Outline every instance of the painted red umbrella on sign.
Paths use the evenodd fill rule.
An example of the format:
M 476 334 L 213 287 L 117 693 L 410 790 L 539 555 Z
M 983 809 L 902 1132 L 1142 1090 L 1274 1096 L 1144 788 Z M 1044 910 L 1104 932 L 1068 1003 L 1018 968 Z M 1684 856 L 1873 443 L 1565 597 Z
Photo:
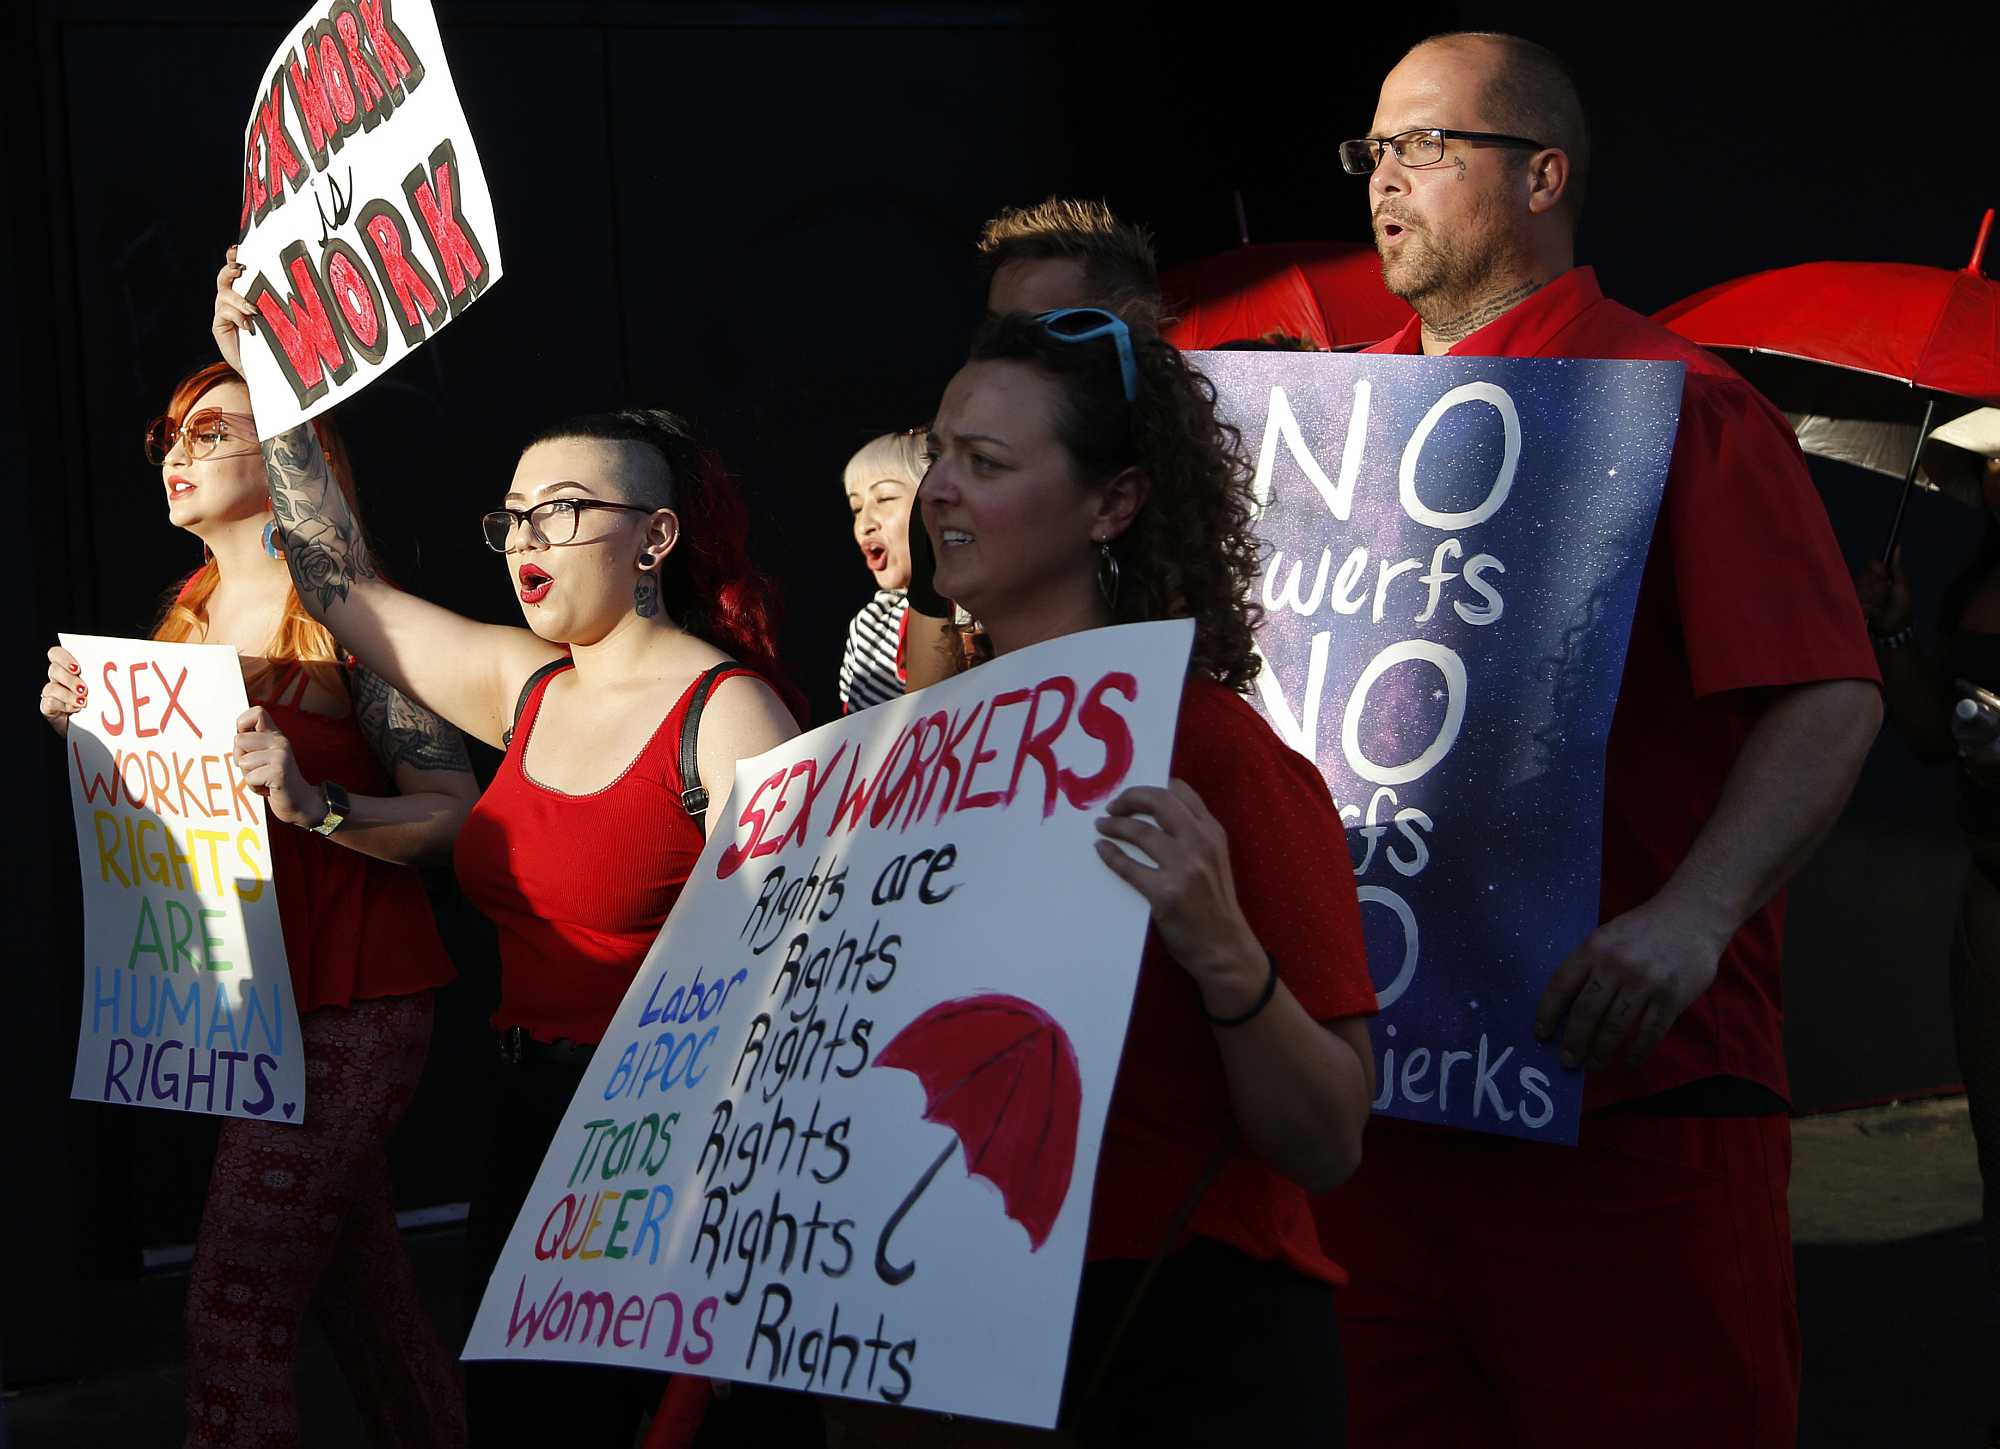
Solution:
M 1166 339 L 1184 350 L 1198 350 L 1229 341 L 1259 338 L 1273 332 L 1301 338 L 1322 350 L 1379 340 L 1400 329 L 1410 319 L 1410 308 L 1383 287 L 1376 251 L 1365 243 L 1305 242 L 1245 245 L 1168 271 L 1161 280 L 1168 312 L 1177 319 L 1163 331 Z
M 2000 284 L 1981 271 L 1995 213 L 1986 211 L 1968 265 L 1960 270 L 1901 263 L 1820 262 L 1768 271 L 1714 286 L 1658 312 L 1654 320 L 1704 346 L 1732 352 L 1731 363 L 1790 417 L 1806 450 L 1904 478 L 1890 536 L 1892 546 L 1934 427 L 1983 405 L 2000 405 Z
M 941 1002 L 911 1021 L 876 1058 L 875 1066 L 906 1070 L 916 1075 L 926 1094 L 925 1120 L 950 1128 L 951 1138 L 885 1223 L 874 1255 L 877 1274 L 888 1284 L 902 1283 L 915 1272 L 915 1263 L 891 1264 L 886 1256 L 890 1237 L 954 1152 L 963 1147 L 968 1172 L 992 1182 L 1000 1191 L 1005 1213 L 1026 1228 L 1033 1252 L 1045 1243 L 1065 1202 L 1073 1174 L 1081 1092 L 1076 1054 L 1061 1026 L 1040 1007 L 1010 994 L 984 994 Z

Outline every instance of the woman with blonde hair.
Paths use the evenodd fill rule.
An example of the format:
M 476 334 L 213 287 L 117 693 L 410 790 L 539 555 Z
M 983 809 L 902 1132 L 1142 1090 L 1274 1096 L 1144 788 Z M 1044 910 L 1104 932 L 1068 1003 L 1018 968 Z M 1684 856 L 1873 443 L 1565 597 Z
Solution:
M 186 1295 L 187 1444 L 268 1446 L 299 1443 L 296 1349 L 308 1301 L 314 1303 L 376 1443 L 453 1446 L 466 1440 L 463 1397 L 452 1364 L 421 1306 L 395 1219 L 384 1143 L 412 1099 L 430 1044 L 434 992 L 454 976 L 414 866 L 445 861 L 477 788 L 459 735 L 375 674 L 351 665 L 333 636 L 301 606 L 277 541 L 247 388 L 234 367 L 215 363 L 185 378 L 147 434 L 147 458 L 160 466 L 170 520 L 203 540 L 205 562 L 177 588 L 152 636 L 161 641 L 233 645 L 241 655 L 251 708 L 236 721 L 235 763 L 269 808 L 273 874 L 303 1042 L 310 1103 L 301 1123 L 230 1118 L 223 1122 Z M 88 700 L 89 685 L 69 651 L 53 647 L 39 707 L 59 735 Z M 319 429 L 347 497 L 354 492 L 345 452 L 329 426 Z
M 843 472 L 843 488 L 852 518 L 855 541 L 875 582 L 876 591 L 851 622 L 840 668 L 839 685 L 843 712 L 851 713 L 901 696 L 909 686 L 908 660 L 909 588 L 911 582 L 910 523 L 913 502 L 925 470 L 926 432 L 920 428 L 874 437 L 850 458 Z

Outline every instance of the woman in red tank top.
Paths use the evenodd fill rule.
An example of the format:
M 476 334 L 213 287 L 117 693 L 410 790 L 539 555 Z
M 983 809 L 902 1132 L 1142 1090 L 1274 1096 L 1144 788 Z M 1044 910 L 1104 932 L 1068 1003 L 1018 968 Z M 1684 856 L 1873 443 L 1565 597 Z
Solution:
M 748 560 L 746 507 L 731 481 L 672 413 L 632 410 L 571 420 L 531 439 L 482 531 L 506 564 L 527 628 L 483 625 L 382 583 L 312 429 L 301 426 L 264 443 L 272 503 L 304 604 L 362 660 L 468 733 L 507 752 L 498 776 L 469 819 L 456 858 L 463 889 L 499 927 L 502 974 L 494 1152 L 468 1227 L 466 1310 L 471 1313 L 587 1061 L 701 850 L 707 811 L 722 809 L 738 759 L 760 754 L 798 732 L 794 712 L 780 695 L 773 642 L 775 590 Z M 652 1375 L 520 1361 L 467 1367 L 473 1438 L 483 1442 L 629 1443 L 640 1413 L 660 1392 Z M 694 778 L 681 779 L 678 731 L 697 680 L 737 660 L 705 702 Z M 231 260 L 218 278 L 214 329 L 227 357 L 254 311 L 232 288 L 242 272 Z
M 201 538 L 208 557 L 171 600 L 154 638 L 237 646 L 253 706 L 237 722 L 236 761 L 250 787 L 268 802 L 274 882 L 299 1016 L 311 1102 L 303 1123 L 224 1120 L 186 1294 L 188 1445 L 297 1444 L 296 1347 L 309 1300 L 336 1345 L 374 1440 L 435 1446 L 465 1443 L 464 1402 L 450 1359 L 423 1310 L 396 1226 L 384 1143 L 412 1096 L 429 1047 L 434 991 L 454 976 L 414 865 L 442 862 L 477 791 L 462 742 L 451 728 L 370 672 L 345 668 L 331 636 L 303 610 L 276 548 L 248 391 L 234 368 L 215 364 L 184 380 L 148 436 L 148 456 L 161 466 L 171 521 Z M 53 647 L 41 711 L 60 734 L 88 695 L 73 656 Z

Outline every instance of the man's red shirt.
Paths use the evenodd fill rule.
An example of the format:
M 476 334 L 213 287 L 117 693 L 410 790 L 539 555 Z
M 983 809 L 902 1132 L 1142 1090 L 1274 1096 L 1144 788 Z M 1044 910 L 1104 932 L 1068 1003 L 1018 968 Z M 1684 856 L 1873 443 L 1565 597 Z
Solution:
M 1602 295 L 1592 269 L 1576 267 L 1451 348 L 1450 355 L 1680 360 L 1687 368 L 1679 425 L 1660 513 L 1639 592 L 1623 680 L 1607 746 L 1601 913 L 1607 921 L 1653 898 L 1678 868 L 1712 814 L 1741 746 L 1774 689 L 1832 679 L 1880 680 L 1854 589 L 1793 433 L 1782 414 L 1715 356 Z M 1785 1097 L 1781 975 L 1784 899 L 1782 891 L 1744 924 L 1725 948 L 1712 987 L 1693 1003 L 1640 1068 L 1617 1067 L 1591 1076 L 1585 1107 L 1609 1105 L 1718 1075 L 1749 1080 Z M 1420 322 L 1413 318 L 1401 332 L 1367 351 L 1420 354 Z

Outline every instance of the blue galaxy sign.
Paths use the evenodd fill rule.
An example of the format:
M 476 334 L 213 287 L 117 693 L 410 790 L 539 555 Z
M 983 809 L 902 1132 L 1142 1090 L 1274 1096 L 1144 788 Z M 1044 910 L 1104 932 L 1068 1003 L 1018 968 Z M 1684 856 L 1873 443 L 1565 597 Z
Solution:
M 1583 1080 L 1532 1034 L 1535 1007 L 1554 970 L 1598 923 L 1604 755 L 1639 587 L 1677 428 L 1683 369 L 1679 363 L 1222 352 L 1197 356 L 1257 467 L 1263 667 L 1253 699 L 1285 740 L 1319 764 L 1346 824 L 1381 1015 L 1373 1025 L 1380 1111 L 1391 1116 L 1555 1142 L 1574 1142 Z

